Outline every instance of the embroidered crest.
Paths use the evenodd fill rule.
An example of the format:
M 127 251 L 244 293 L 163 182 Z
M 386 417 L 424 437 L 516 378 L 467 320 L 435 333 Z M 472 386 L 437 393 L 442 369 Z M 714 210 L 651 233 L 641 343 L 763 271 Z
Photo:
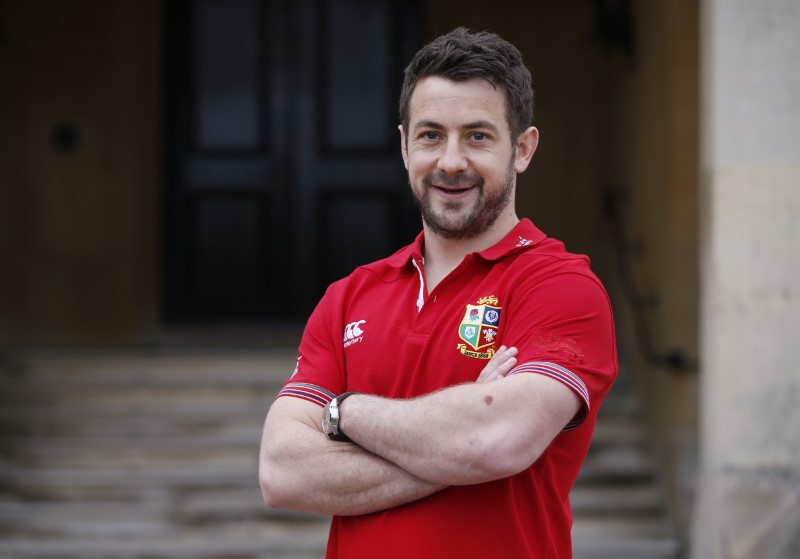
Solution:
M 458 350 L 465 356 L 482 359 L 490 359 L 495 352 L 494 348 L 500 316 L 501 309 L 495 296 L 479 298 L 477 305 L 468 304 L 463 318 L 459 327 L 459 338 L 467 343 L 457 345 Z

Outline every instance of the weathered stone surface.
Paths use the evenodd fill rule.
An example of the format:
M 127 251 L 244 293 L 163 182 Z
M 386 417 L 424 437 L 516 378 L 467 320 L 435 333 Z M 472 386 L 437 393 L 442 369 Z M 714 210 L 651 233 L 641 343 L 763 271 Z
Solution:
M 782 559 L 792 559 L 800 557 L 800 468 L 793 471 L 779 470 L 749 471 L 724 471 L 722 484 L 721 521 L 724 544 L 724 557 L 732 559 L 746 559 L 758 557 Z
M 264 414 L 294 362 L 293 351 L 265 354 L 261 360 L 252 355 L 185 353 L 153 356 L 143 352 L 22 356 L 14 373 L 0 372 L 0 450 L 0 559 L 151 559 L 155 558 L 200 559 L 320 558 L 324 555 L 329 519 L 323 516 L 270 509 L 263 504 L 257 482 L 257 457 Z M 638 407 L 629 400 L 610 400 L 598 424 L 596 441 L 572 496 L 575 516 L 574 537 L 575 559 L 672 559 L 680 548 L 665 518 L 664 503 L 644 431 L 637 419 Z
M 797 490 L 800 465 L 800 386 L 795 354 L 800 328 L 800 258 L 800 77 L 797 67 L 797 38 L 800 34 L 800 11 L 792 0 L 756 3 L 747 0 L 715 1 L 703 2 L 702 85 L 704 104 L 703 123 L 704 222 L 702 244 L 701 375 L 701 471 L 693 533 L 692 556 L 698 559 L 781 559 L 799 556 L 800 499 Z

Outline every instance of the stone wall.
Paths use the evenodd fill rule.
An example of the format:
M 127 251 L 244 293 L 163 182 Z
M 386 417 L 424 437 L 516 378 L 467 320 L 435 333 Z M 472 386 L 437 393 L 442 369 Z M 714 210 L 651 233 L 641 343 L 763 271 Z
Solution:
M 695 522 L 693 556 L 698 559 L 793 558 L 800 556 L 800 379 L 794 351 L 800 337 L 800 138 L 800 76 L 797 63 L 800 11 L 793 0 L 754 3 L 747 0 L 706 1 L 702 9 L 703 126 L 702 143 L 703 199 L 701 324 L 702 356 L 702 474 Z

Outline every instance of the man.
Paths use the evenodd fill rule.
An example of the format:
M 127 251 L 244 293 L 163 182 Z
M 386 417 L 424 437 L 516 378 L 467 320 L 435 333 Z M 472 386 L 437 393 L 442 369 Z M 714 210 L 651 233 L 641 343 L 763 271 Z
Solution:
M 533 95 L 530 76 L 517 49 L 496 35 L 457 29 L 423 47 L 406 70 L 400 102 L 400 141 L 411 189 L 423 216 L 423 231 L 413 243 L 384 260 L 356 269 L 350 276 L 331 285 L 306 325 L 295 370 L 266 417 L 259 478 L 268 505 L 334 514 L 327 552 L 328 558 L 571 557 L 569 493 L 589 445 L 598 407 L 616 375 L 615 339 L 609 301 L 585 257 L 573 255 L 515 213 L 516 175 L 526 169 L 538 145 L 538 130 L 532 126 Z

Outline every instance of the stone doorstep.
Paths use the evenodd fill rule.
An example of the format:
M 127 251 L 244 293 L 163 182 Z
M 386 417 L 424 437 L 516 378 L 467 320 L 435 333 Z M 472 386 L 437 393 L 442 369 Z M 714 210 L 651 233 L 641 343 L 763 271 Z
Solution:
M 212 519 L 218 520 L 248 517 L 271 516 L 286 517 L 285 511 L 275 511 L 266 507 L 255 484 L 249 487 L 235 487 L 226 489 L 200 488 L 179 492 L 176 496 L 167 491 L 160 499 L 119 503 L 119 507 L 129 508 L 132 514 L 143 507 L 148 510 L 155 503 L 159 504 L 159 510 L 166 510 L 165 502 L 173 502 L 172 513 L 180 522 L 194 522 Z M 658 517 L 663 511 L 663 505 L 656 490 L 649 488 L 636 488 L 632 490 L 574 490 L 570 498 L 577 523 L 597 517 L 614 519 L 625 524 L 632 515 L 639 518 Z M 28 511 L 33 512 L 42 511 L 52 514 L 73 510 L 90 512 L 103 511 L 105 506 L 113 513 L 116 503 L 101 501 L 92 503 L 0 503 L 0 518 L 8 519 L 11 514 Z M 294 518 L 312 518 L 317 515 L 300 513 L 290 515 Z
M 132 454 L 173 455 L 177 457 L 181 453 L 186 453 L 187 459 L 199 453 L 210 455 L 238 450 L 252 452 L 258 450 L 261 437 L 261 426 L 250 425 L 246 428 L 205 430 L 198 433 L 197 427 L 185 426 L 186 434 L 177 435 L 173 433 L 143 434 L 133 429 L 123 435 L 124 428 L 120 428 L 120 433 L 110 434 L 81 434 L 57 436 L 24 436 L 4 437 L 0 445 L 0 451 L 9 456 L 44 464 L 76 457 L 98 460 Z
M 216 522 L 248 516 L 252 518 L 262 517 L 300 522 L 322 522 L 329 524 L 331 517 L 319 514 L 285 509 L 273 509 L 265 504 L 259 490 L 238 488 L 220 489 L 211 488 L 191 491 L 177 499 L 176 516 L 186 522 L 203 522 L 209 520 Z
M 31 399 L 84 399 L 108 397 L 117 397 L 121 395 L 134 394 L 152 397 L 163 395 L 200 394 L 275 393 L 283 386 L 283 382 L 233 382 L 221 379 L 217 382 L 188 379 L 183 382 L 154 381 L 146 378 L 133 380 L 129 383 L 115 382 L 110 379 L 87 380 L 84 382 L 68 377 L 59 381 L 43 382 L 33 382 L 22 380 L 12 383 L 4 382 L 0 384 L 3 397 L 8 400 Z
M 59 450 L 57 442 L 43 467 L 29 468 L 7 464 L 0 469 L 0 479 L 6 478 L 13 485 L 28 486 L 32 485 L 55 486 L 63 479 L 72 485 L 88 487 L 136 482 L 175 484 L 198 483 L 205 485 L 226 478 L 230 481 L 236 478 L 255 476 L 258 447 L 258 431 L 254 429 L 249 444 L 229 447 L 207 446 L 202 437 L 189 444 L 190 438 L 158 441 L 128 440 L 126 445 L 119 444 L 105 449 L 65 441 Z M 626 450 L 590 455 L 576 483 L 576 489 L 601 483 L 630 484 L 652 479 L 652 464 L 641 451 L 630 452 Z M 59 455 L 73 462 L 72 467 L 57 467 Z M 40 456 L 48 457 L 47 445 L 42 444 Z M 98 465 L 98 458 L 102 458 L 107 463 Z M 72 452 L 73 457 L 60 453 Z M 88 450 L 82 457 L 81 450 Z
M 645 517 L 649 516 L 660 517 L 665 514 L 665 501 L 659 489 L 653 484 L 635 485 L 627 487 L 595 487 L 575 486 L 570 494 L 570 502 L 575 518 L 603 514 L 619 517 L 634 515 Z
M 60 420 L 52 419 L 34 424 L 29 422 L 19 425 L 0 422 L 0 452 L 10 452 L 16 448 L 31 450 L 46 444 L 63 445 L 76 445 L 80 448 L 130 446 L 123 443 L 158 446 L 170 442 L 190 448 L 205 444 L 227 447 L 249 441 L 257 447 L 260 442 L 266 410 L 260 410 L 248 416 L 213 416 L 199 417 L 180 415 L 165 417 L 143 414 L 138 418 L 111 417 L 82 420 L 78 418 Z M 213 442 L 227 436 L 232 440 Z
M 620 519 L 611 515 L 596 515 L 589 517 L 581 517 L 574 520 L 572 531 L 573 538 L 579 538 L 583 541 L 594 539 L 599 540 L 606 538 L 616 539 L 621 538 L 628 538 L 650 540 L 659 540 L 672 538 L 675 534 L 666 517 L 656 518 L 649 516 L 643 516 Z
M 301 523 L 306 522 L 330 522 L 329 516 L 301 511 L 269 508 L 263 501 L 258 487 L 221 488 L 215 486 L 210 488 L 196 488 L 174 491 L 159 490 L 143 493 L 139 497 L 117 498 L 110 500 L 83 500 L 73 499 L 62 501 L 47 500 L 21 501 L 7 497 L 0 500 L 0 532 L 5 528 L 19 525 L 46 526 L 63 519 L 66 523 L 87 522 L 119 523 L 127 521 L 160 519 L 178 524 L 194 524 L 212 521 L 217 524 L 221 522 L 263 518 Z
M 621 446 L 625 445 L 638 446 L 646 445 L 647 441 L 644 426 L 640 423 L 629 419 L 620 418 L 616 419 L 611 419 L 599 420 L 596 424 L 592 439 L 592 448 L 597 448 L 609 446 Z
M 19 401 L 5 402 L 0 407 L 0 421 L 8 427 L 60 423 L 75 424 L 88 423 L 89 427 L 96 422 L 117 422 L 122 425 L 170 427 L 162 422 L 166 419 L 190 419 L 198 422 L 222 419 L 231 421 L 250 422 L 257 416 L 260 428 L 267 411 L 274 400 L 275 394 L 242 394 L 232 398 L 218 393 L 196 397 L 185 395 L 179 399 L 172 397 L 149 399 L 142 395 L 121 397 L 115 401 L 103 398 L 83 402 L 60 400 L 47 404 L 27 404 Z M 619 422 L 615 424 L 598 423 L 590 451 L 598 451 L 608 447 L 631 446 L 643 446 L 645 442 L 642 427 L 628 422 Z
M 82 374 L 78 372 L 69 374 L 44 376 L 40 375 L 22 377 L 14 379 L 0 378 L 0 389 L 6 394 L 37 394 L 75 391 L 87 389 L 109 391 L 133 390 L 146 388 L 154 391 L 161 390 L 183 390 L 192 388 L 215 389 L 219 390 L 246 389 L 268 391 L 280 388 L 289 377 L 292 371 L 291 367 L 287 372 L 280 372 L 286 377 L 277 379 L 276 374 L 231 372 L 218 371 L 202 375 L 162 375 L 158 372 L 125 372 L 121 374 L 110 371 L 104 374 Z
M 79 417 L 104 415 L 118 415 L 125 412 L 138 411 L 170 415 L 173 408 L 185 408 L 199 412 L 209 409 L 224 407 L 247 410 L 257 408 L 265 413 L 277 395 L 277 391 L 235 390 L 224 390 L 189 389 L 178 391 L 150 391 L 142 390 L 120 391 L 113 393 L 87 392 L 68 394 L 45 394 L 18 396 L 12 401 L 4 401 L 0 403 L 5 409 L 1 417 L 11 419 L 18 417 L 34 420 L 38 417 L 59 416 L 69 415 Z
M 154 389 L 146 388 L 103 390 L 85 389 L 59 393 L 36 392 L 29 395 L 16 395 L 13 400 L 3 403 L 16 407 L 18 411 L 24 411 L 26 407 L 36 410 L 41 408 L 57 410 L 62 407 L 72 410 L 84 408 L 103 410 L 110 408 L 136 406 L 151 409 L 169 408 L 178 405 L 211 406 L 223 404 L 228 405 L 244 405 L 260 403 L 277 395 L 277 390 L 257 390 L 240 387 L 225 389 L 187 387 L 178 389 Z
M 186 426 L 186 433 L 144 434 L 132 428 L 120 427 L 118 433 L 110 434 L 74 434 L 38 436 L 37 435 L 6 437 L 0 443 L 0 449 L 10 456 L 16 455 L 42 459 L 77 456 L 94 456 L 99 459 L 110 458 L 124 454 L 138 453 L 176 455 L 182 452 L 192 455 L 199 453 L 205 453 L 210 455 L 235 451 L 258 451 L 261 438 L 261 425 L 254 423 L 246 428 L 202 430 L 195 426 Z
M 142 400 L 125 403 L 98 401 L 89 406 L 75 402 L 60 402 L 56 405 L 29 405 L 14 403 L 3 404 L 0 410 L 0 421 L 4 424 L 23 424 L 28 421 L 39 422 L 44 421 L 81 420 L 91 421 L 132 419 L 136 416 L 155 416 L 166 419 L 175 418 L 191 418 L 198 419 L 259 417 L 263 420 L 272 402 L 272 395 L 266 395 L 262 398 L 254 396 L 244 402 L 227 400 L 221 401 L 216 399 L 207 401 L 189 399 L 184 402 L 160 402 Z
M 278 559 L 321 558 L 327 545 L 328 525 L 321 524 L 314 526 L 305 526 L 300 530 L 268 528 L 260 532 L 228 530 L 201 530 L 187 533 L 181 532 L 165 537 L 141 538 L 47 538 L 11 538 L 0 541 L 0 556 L 4 559 L 107 559 L 111 557 L 118 559 L 139 559 L 155 557 L 177 559 L 251 559 L 270 558 Z
M 633 447 L 623 447 L 619 448 L 596 449 L 588 454 L 579 473 L 576 484 L 629 482 L 638 483 L 644 480 L 653 480 L 655 473 L 655 466 L 651 457 L 644 449 Z
M 573 538 L 573 559 L 679 559 L 682 548 L 680 542 L 673 538 L 660 539 L 608 538 L 593 538 L 585 541 L 580 538 Z
M 303 519 L 323 518 L 316 515 L 301 513 L 290 514 L 286 512 L 269 509 L 261 500 L 257 484 L 253 483 L 219 490 L 216 485 L 196 486 L 191 489 L 158 492 L 159 497 L 137 502 L 119 503 L 103 501 L 91 503 L 10 503 L 0 504 L 0 519 L 7 519 L 17 512 L 45 511 L 53 515 L 71 511 L 102 511 L 104 507 L 113 512 L 116 506 L 122 507 L 135 516 L 141 508 L 150 511 L 156 502 L 158 510 L 166 510 L 164 503 L 171 503 L 173 521 L 185 523 L 232 520 L 240 518 L 269 517 Z M 576 531 L 586 534 L 587 528 L 597 524 L 598 520 L 613 521 L 615 526 L 637 527 L 645 520 L 659 518 L 662 506 L 653 488 L 636 488 L 632 490 L 583 490 L 576 487 L 571 496 L 575 517 Z M 648 529 L 652 528 L 652 523 L 644 523 Z M 609 532 L 606 526 L 602 533 Z
M 105 502 L 77 502 L 63 503 L 41 502 L 34 503 L 28 502 L 0 503 L 0 533 L 16 533 L 48 535 L 69 535 L 75 537 L 117 536 L 122 537 L 166 535 L 171 529 L 168 506 L 166 500 L 160 503 L 150 502 L 109 503 Z
M 83 353 L 77 352 L 59 357 L 39 357 L 35 355 L 19 356 L 16 368 L 0 371 L 0 379 L 43 381 L 59 381 L 73 378 L 77 381 L 122 382 L 134 381 L 173 382 L 282 382 L 286 380 L 295 366 L 297 354 L 295 348 L 285 350 L 246 353 L 236 352 L 204 354 L 200 352 L 172 352 L 168 355 L 150 355 L 143 351 L 121 352 L 115 356 L 103 355 L 102 351 L 96 350 Z
M 167 478 L 167 472 L 179 470 L 184 471 L 181 480 L 200 479 L 208 475 L 215 478 L 215 470 L 232 472 L 236 471 L 243 472 L 252 471 L 254 476 L 257 471 L 257 448 L 227 454 L 207 451 L 185 452 L 180 455 L 170 455 L 133 451 L 113 457 L 103 457 L 99 455 L 79 456 L 67 459 L 53 460 L 28 466 L 23 461 L 11 466 L 6 465 L 3 470 L 16 472 L 11 477 L 22 486 L 26 483 L 23 478 L 49 483 L 56 477 L 48 472 L 70 472 L 69 477 L 78 483 L 93 474 L 98 477 L 88 485 L 95 485 L 105 480 L 112 481 L 119 476 L 109 472 L 118 472 L 123 475 L 132 476 L 144 476 L 155 479 L 161 479 L 166 483 L 170 483 L 171 475 Z M 78 477 L 73 473 L 79 471 L 87 471 L 89 475 Z M 0 480 L 5 476 L 0 469 Z M 100 456 L 100 460 L 94 460 L 93 456 Z
M 56 524 L 59 513 L 79 539 L 0 538 L 0 558 L 69 559 L 164 557 L 188 558 L 299 557 L 292 554 L 307 531 L 322 525 L 319 548 L 308 549 L 309 557 L 321 557 L 327 535 L 327 518 L 270 509 L 261 501 L 257 478 L 257 452 L 263 419 L 294 361 L 293 350 L 273 359 L 196 358 L 183 356 L 134 358 L 127 357 L 32 359 L 27 370 L 20 376 L 0 375 L 2 400 L 15 399 L 0 405 L 0 424 L 36 431 L 31 435 L 14 435 L 17 444 L 32 444 L 27 458 L 47 465 L 29 470 L 6 463 L 0 464 L 0 484 L 40 498 L 62 499 L 66 502 L 35 504 L 56 507 L 41 515 L 33 510 L 33 530 L 43 533 Z M 592 446 L 572 494 L 576 559 L 673 559 L 678 545 L 658 516 L 663 506 L 654 483 L 654 465 L 648 452 L 643 427 L 636 419 L 636 406 L 608 399 L 598 420 Z M 230 537 L 231 529 L 257 520 L 267 532 L 275 521 L 286 531 L 296 525 L 302 528 L 285 547 L 264 547 L 263 533 Z M 22 520 L 8 517 L 16 502 L 4 509 L 0 502 L 0 523 Z M 82 467 L 54 467 L 54 461 L 80 459 Z M 50 397 L 46 405 L 29 405 L 19 399 Z M 158 532 L 171 522 L 177 538 L 163 537 Z M 135 506 L 118 500 L 133 499 Z
M 593 518 L 576 518 L 573 525 L 572 533 L 574 553 L 574 559 L 677 559 L 682 547 L 679 541 L 674 535 L 672 528 L 664 518 L 643 517 L 622 519 L 611 517 L 595 517 Z
M 248 491 L 209 492 L 201 496 L 172 497 L 167 495 L 146 500 L 117 501 L 27 502 L 0 502 L 0 534 L 57 534 L 92 537 L 113 535 L 123 537 L 166 534 L 181 527 L 200 525 L 219 527 L 244 522 L 252 522 L 259 519 L 271 522 L 292 522 L 299 529 L 306 523 L 310 529 L 320 523 L 329 524 L 329 518 L 322 515 L 272 509 L 265 505 L 257 489 Z
M 98 467 L 73 469 L 29 469 L 3 466 L 0 470 L 0 484 L 20 489 L 77 488 L 153 487 L 159 485 L 173 487 L 206 487 L 213 486 L 232 487 L 252 486 L 256 491 L 258 486 L 256 453 L 250 463 L 231 464 L 223 463 L 196 465 L 192 468 L 188 468 L 184 465 L 167 465 L 155 466 L 149 463 L 143 463 L 139 467 L 119 468 Z

